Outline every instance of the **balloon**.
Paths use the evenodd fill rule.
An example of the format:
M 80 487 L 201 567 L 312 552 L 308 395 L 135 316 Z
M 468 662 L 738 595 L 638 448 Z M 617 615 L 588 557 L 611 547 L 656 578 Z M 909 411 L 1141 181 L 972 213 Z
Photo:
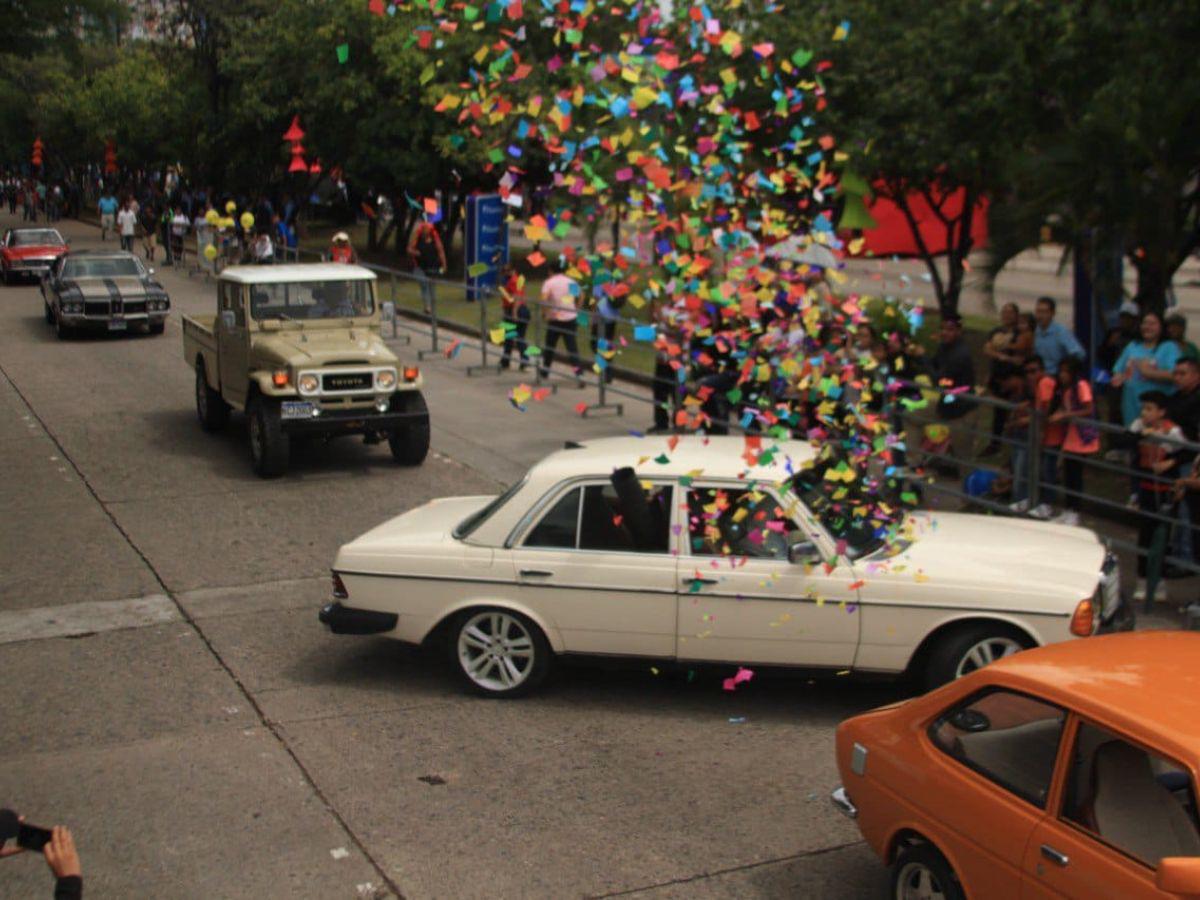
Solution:
M 240 218 L 240 223 L 244 231 L 248 231 L 253 228 L 255 220 L 253 215 L 249 212 L 244 212 Z
M 209 209 L 205 215 L 206 222 L 211 226 L 217 226 L 220 220 L 220 214 L 214 209 Z
M 223 217 L 219 223 L 219 227 L 223 230 L 232 229 L 235 223 L 233 217 Z
M 204 249 L 203 254 L 206 259 L 210 261 L 214 260 L 218 254 L 217 248 L 212 244 L 207 244 Z
M 227 202 L 225 208 L 227 213 L 231 215 L 236 211 L 236 203 L 231 200 Z

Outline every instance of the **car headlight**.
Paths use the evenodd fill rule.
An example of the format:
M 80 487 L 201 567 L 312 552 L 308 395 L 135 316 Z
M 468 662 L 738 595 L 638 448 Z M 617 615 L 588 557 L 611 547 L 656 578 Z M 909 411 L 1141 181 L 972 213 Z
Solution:
M 319 381 L 316 375 L 309 373 L 305 373 L 300 376 L 298 380 L 298 388 L 301 393 L 315 393 L 319 387 Z
M 375 384 L 377 389 L 384 390 L 390 390 L 394 388 L 396 383 L 396 374 L 394 370 L 381 370 L 376 373 L 375 378 Z
M 84 306 L 79 302 L 66 302 L 62 304 L 62 311 L 66 314 L 78 314 L 82 312 Z

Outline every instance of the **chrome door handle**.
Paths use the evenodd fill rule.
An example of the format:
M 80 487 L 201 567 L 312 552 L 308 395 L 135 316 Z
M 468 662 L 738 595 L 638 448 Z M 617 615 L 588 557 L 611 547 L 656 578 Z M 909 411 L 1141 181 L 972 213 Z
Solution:
M 683 580 L 683 584 L 688 585 L 695 583 L 706 584 L 717 584 L 719 579 L 714 579 L 698 577 L 689 577 L 684 579 Z
M 523 569 L 519 571 L 520 576 L 525 577 L 551 577 L 554 573 L 550 571 L 526 569 Z
M 1043 844 L 1040 848 L 1041 855 L 1046 859 L 1061 867 L 1066 867 L 1069 863 L 1069 857 L 1049 845 Z

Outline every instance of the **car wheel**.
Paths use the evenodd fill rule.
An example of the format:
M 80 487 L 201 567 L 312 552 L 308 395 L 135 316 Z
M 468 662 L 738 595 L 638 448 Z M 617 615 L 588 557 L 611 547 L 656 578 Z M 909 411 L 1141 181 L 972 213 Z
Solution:
M 249 440 L 254 471 L 261 477 L 270 478 L 281 476 L 287 470 L 289 458 L 289 437 L 282 429 L 279 403 L 270 399 L 256 396 L 250 402 L 248 410 Z
M 230 408 L 218 391 L 215 391 L 208 385 L 205 366 L 202 360 L 198 360 L 196 367 L 196 376 L 195 393 L 197 415 L 202 428 L 206 431 L 212 432 L 224 428 L 228 421 L 230 413 Z
M 891 896 L 896 900 L 965 900 L 965 894 L 951 866 L 939 852 L 928 844 L 917 844 L 905 848 L 899 855 L 893 866 Z
M 468 687 L 481 695 L 500 698 L 521 696 L 535 689 L 549 673 L 551 654 L 549 645 L 539 627 L 526 617 L 510 610 L 493 609 L 469 610 L 459 617 L 453 630 L 450 648 L 453 662 Z
M 984 667 L 992 662 L 1029 648 L 1032 644 L 1027 637 L 1000 624 L 979 624 L 965 627 L 945 635 L 933 649 L 929 656 L 924 676 L 926 690 L 930 690 Z
M 388 441 L 394 460 L 403 465 L 419 465 L 427 456 L 430 444 L 431 431 L 428 419 L 428 407 L 420 391 L 410 391 L 394 394 L 392 401 L 392 409 L 424 414 L 427 418 L 422 422 L 414 422 L 397 426 L 388 434 Z

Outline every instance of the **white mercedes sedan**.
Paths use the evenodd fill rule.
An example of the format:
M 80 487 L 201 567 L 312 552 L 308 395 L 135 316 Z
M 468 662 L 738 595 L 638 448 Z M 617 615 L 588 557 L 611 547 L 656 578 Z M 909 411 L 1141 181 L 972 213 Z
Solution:
M 763 442 L 775 451 L 754 459 L 742 437 L 611 438 L 570 444 L 538 463 L 502 495 L 442 498 L 387 521 L 340 548 L 333 569 L 334 601 L 321 609 L 320 620 L 338 634 L 380 634 L 414 644 L 441 642 L 468 687 L 488 696 L 520 696 L 543 682 L 557 657 L 573 654 L 673 661 L 914 675 L 931 688 L 1024 648 L 1090 636 L 1113 621 L 1122 605 L 1115 559 L 1088 529 L 1032 521 L 957 513 L 908 512 L 886 541 L 880 529 L 849 527 L 814 514 L 806 502 L 808 481 L 795 475 L 815 451 L 806 441 Z

